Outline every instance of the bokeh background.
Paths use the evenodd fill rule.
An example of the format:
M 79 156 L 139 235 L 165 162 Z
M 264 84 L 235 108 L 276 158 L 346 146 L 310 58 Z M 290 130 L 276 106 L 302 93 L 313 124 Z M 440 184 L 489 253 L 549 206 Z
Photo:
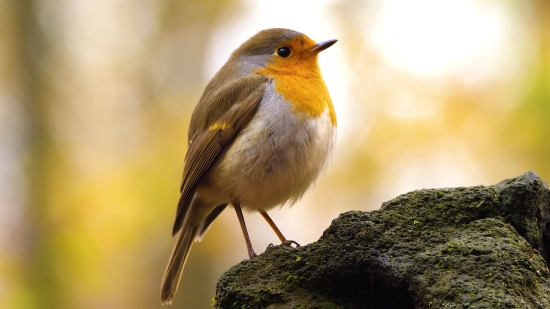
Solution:
M 332 165 L 309 193 L 293 207 L 271 212 L 275 221 L 289 238 L 305 244 L 315 241 L 338 214 L 350 210 L 374 210 L 384 201 L 416 188 L 487 185 L 533 170 L 550 182 L 550 1 L 452 0 L 380 1 L 333 0 L 304 1 L 174 0 L 58 0 L 0 0 L 0 308 L 159 308 L 159 285 L 173 242 L 171 232 L 186 147 L 187 128 L 192 110 L 207 82 L 237 46 L 262 28 L 288 27 L 305 33 L 315 40 L 340 39 L 338 43 L 320 55 L 320 63 L 339 116 L 339 137 Z M 227 268 L 248 257 L 234 212 L 228 209 L 221 215 L 203 241 L 193 247 L 173 308 L 210 308 L 217 279 Z M 260 216 L 249 213 L 246 218 L 258 253 L 277 239 Z

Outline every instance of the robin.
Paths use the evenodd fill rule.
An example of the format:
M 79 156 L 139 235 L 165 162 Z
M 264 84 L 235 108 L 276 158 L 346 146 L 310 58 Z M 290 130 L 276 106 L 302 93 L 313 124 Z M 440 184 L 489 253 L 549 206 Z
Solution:
M 263 30 L 252 37 L 233 52 L 228 60 L 207 85 L 192 115 L 188 133 L 188 146 L 175 222 L 172 233 L 177 239 L 169 260 L 161 285 L 161 304 L 171 304 L 176 293 L 185 263 L 193 242 L 201 240 L 214 220 L 229 204 L 235 209 L 247 246 L 249 258 L 256 257 L 246 227 L 242 210 L 259 212 L 267 222 L 284 245 L 299 244 L 285 238 L 266 212 L 272 208 L 296 202 L 314 182 L 319 175 L 326 167 L 335 144 L 337 122 L 332 102 L 318 65 L 317 57 L 319 53 L 333 45 L 337 40 L 330 40 L 318 43 L 301 33 L 292 30 L 279 28 Z

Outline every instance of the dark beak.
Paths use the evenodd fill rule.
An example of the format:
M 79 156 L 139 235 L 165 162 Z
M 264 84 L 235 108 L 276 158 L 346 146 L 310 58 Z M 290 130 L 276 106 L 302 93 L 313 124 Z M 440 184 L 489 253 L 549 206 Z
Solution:
M 328 48 L 337 42 L 339 40 L 334 39 L 333 40 L 329 40 L 315 44 L 311 50 L 308 51 L 310 52 L 320 52 Z

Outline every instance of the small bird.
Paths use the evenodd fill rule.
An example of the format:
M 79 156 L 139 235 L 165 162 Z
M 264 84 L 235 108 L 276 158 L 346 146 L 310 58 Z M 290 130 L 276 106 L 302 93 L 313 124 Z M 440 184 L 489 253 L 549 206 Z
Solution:
M 256 257 L 246 227 L 242 211 L 258 211 L 271 227 L 283 245 L 299 244 L 285 238 L 266 212 L 272 208 L 297 202 L 326 168 L 335 144 L 337 120 L 329 92 L 321 75 L 317 59 L 318 53 L 333 45 L 338 40 L 330 40 L 317 43 L 302 33 L 288 29 L 276 28 L 261 31 L 245 42 L 233 52 L 228 60 L 207 85 L 192 115 L 188 132 L 188 146 L 175 221 L 172 233 L 177 239 L 169 260 L 161 285 L 161 304 L 171 304 L 178 287 L 185 263 L 193 242 L 201 240 L 214 220 L 229 204 L 235 209 L 247 246 L 249 258 Z

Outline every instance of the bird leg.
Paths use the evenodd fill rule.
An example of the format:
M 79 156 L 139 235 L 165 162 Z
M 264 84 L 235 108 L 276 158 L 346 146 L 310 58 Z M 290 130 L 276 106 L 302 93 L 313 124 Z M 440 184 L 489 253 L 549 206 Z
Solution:
M 263 211 L 259 211 L 260 213 L 270 226 L 280 240 L 282 244 L 286 246 L 290 246 L 294 243 L 297 247 L 301 246 L 298 243 L 292 240 L 287 240 L 281 232 L 267 213 L 268 212 Z
M 251 259 L 252 259 L 258 256 L 257 255 L 254 251 L 248 232 L 246 226 L 243 214 L 239 203 L 232 202 L 232 204 L 235 210 L 241 227 L 247 248 L 249 257 Z

